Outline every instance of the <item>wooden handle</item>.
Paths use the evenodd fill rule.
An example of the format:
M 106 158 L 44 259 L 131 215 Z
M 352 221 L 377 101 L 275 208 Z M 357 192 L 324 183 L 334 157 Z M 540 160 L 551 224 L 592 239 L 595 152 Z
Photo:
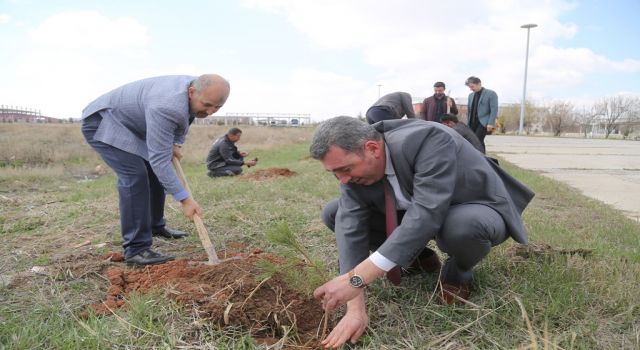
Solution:
M 194 213 L 193 218 L 200 239 L 204 249 L 207 254 L 208 258 L 208 264 L 218 264 L 220 261 L 214 248 L 209 236 L 209 233 L 200 217 L 197 213 Z M 182 168 L 179 159 L 173 156 L 172 162 L 176 170 L 177 174 L 183 185 L 186 189 L 190 197 L 194 198 L 193 197 Z

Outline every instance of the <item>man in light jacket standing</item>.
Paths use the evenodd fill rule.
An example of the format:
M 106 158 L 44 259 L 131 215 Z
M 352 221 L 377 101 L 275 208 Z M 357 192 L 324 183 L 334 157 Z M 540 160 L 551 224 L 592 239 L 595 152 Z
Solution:
M 465 84 L 473 92 L 469 94 L 467 109 L 468 125 L 474 132 L 482 144 L 486 151 L 484 140 L 486 135 L 492 133 L 495 128 L 495 124 L 498 113 L 498 97 L 495 92 L 486 88 L 482 87 L 481 80 L 475 76 L 471 76 L 466 80 Z
M 202 215 L 202 211 L 197 202 L 191 198 L 179 179 L 172 165 L 172 157 L 182 158 L 180 147 L 184 142 L 190 125 L 194 118 L 204 118 L 218 111 L 227 100 L 230 90 L 229 83 L 219 75 L 207 74 L 199 77 L 189 76 L 162 76 L 136 81 L 117 88 L 101 96 L 87 106 L 82 113 L 82 132 L 87 142 L 117 174 L 121 228 L 125 260 L 128 264 L 141 265 L 158 264 L 174 258 L 151 250 L 152 234 L 169 238 L 179 238 L 187 234 L 166 228 L 164 216 L 165 191 L 181 203 L 184 214 L 191 219 L 194 214 Z

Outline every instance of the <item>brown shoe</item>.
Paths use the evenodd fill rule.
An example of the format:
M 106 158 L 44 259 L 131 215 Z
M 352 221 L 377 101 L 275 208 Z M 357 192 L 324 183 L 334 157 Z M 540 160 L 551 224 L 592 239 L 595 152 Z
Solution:
M 440 281 L 439 282 L 439 287 L 436 292 L 437 293 L 436 298 L 437 302 L 442 305 L 449 305 L 454 304 L 461 305 L 466 303 L 464 301 L 468 300 L 470 294 L 470 284 L 456 284 Z
M 440 270 L 442 265 L 438 256 L 434 251 L 429 248 L 425 248 L 413 262 L 408 269 L 402 271 L 405 276 L 413 275 L 418 274 L 422 272 L 431 273 L 438 273 Z

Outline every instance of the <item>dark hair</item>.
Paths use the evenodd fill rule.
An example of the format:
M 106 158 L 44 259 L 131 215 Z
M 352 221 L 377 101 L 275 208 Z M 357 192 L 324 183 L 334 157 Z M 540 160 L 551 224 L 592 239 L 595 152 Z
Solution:
M 481 84 L 481 80 L 478 77 L 472 76 L 466 79 L 468 80 L 465 81 L 465 85 L 474 84 Z
M 457 124 L 459 121 L 457 117 L 457 116 L 450 114 L 443 114 L 441 118 L 441 122 L 451 121 Z
M 336 146 L 348 153 L 364 154 L 363 148 L 365 143 L 370 140 L 374 140 L 378 141 L 382 140 L 381 134 L 372 126 L 352 117 L 344 116 L 339 116 L 325 121 L 319 125 L 314 134 L 310 147 L 310 155 L 315 159 L 320 160 L 324 159 L 331 146 Z
M 242 131 L 238 128 L 234 127 L 230 129 L 229 129 L 227 133 L 229 135 L 237 135 L 242 133 Z
M 436 82 L 433 87 L 439 87 L 446 88 L 445 83 L 441 82 Z

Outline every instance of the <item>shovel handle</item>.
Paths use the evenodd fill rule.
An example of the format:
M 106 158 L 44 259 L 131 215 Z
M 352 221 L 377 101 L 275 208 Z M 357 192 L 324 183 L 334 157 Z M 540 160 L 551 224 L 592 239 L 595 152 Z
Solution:
M 194 213 L 193 218 L 198 234 L 204 249 L 207 254 L 208 258 L 208 264 L 212 265 L 214 264 L 218 264 L 220 261 L 214 248 L 209 236 L 209 233 L 204 224 L 200 216 L 196 213 Z M 177 174 L 183 185 L 186 189 L 189 195 L 189 196 L 193 197 L 182 168 L 179 159 L 173 156 L 172 162 L 176 170 Z

